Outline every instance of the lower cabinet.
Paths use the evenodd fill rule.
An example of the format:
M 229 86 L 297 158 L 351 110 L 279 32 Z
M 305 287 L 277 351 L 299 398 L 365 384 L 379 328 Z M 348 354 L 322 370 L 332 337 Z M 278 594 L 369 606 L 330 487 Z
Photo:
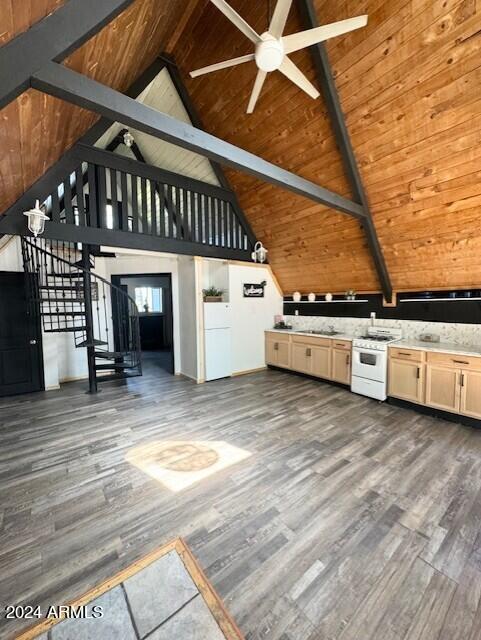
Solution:
M 331 348 L 328 346 L 313 346 L 311 350 L 311 374 L 318 377 L 329 379 L 331 379 Z
M 312 349 L 306 344 L 299 344 L 293 343 L 291 347 L 291 363 L 290 368 L 294 370 L 306 373 L 311 373 L 312 367 Z
M 265 335 L 265 353 L 266 363 L 276 366 L 288 368 L 290 367 L 290 343 L 289 336 L 285 335 L 267 332 Z
M 338 341 L 333 344 L 330 338 L 280 334 L 273 332 L 266 332 L 266 363 L 271 365 L 288 368 L 292 370 L 329 380 L 334 380 L 346 384 L 350 384 L 351 376 L 351 341 Z
M 481 371 L 468 371 L 462 370 L 460 384 L 461 388 L 460 401 L 460 412 L 465 415 L 474 418 L 481 419 Z
M 392 358 L 389 359 L 388 378 L 388 395 L 408 401 L 416 403 L 424 403 L 424 364 L 420 362 L 413 362 Z
M 389 356 L 388 383 L 388 395 L 397 398 L 452 413 L 463 415 L 480 420 L 481 416 L 481 357 L 472 356 L 458 356 L 454 354 L 435 352 L 412 351 L 396 347 L 391 347 Z
M 426 405 L 443 410 L 453 412 L 459 412 L 460 406 L 459 402 L 460 394 L 460 378 L 461 372 L 458 370 L 436 365 L 428 364 L 427 368 L 426 383 Z
M 331 378 L 335 381 L 346 384 L 350 384 L 351 380 L 351 349 L 347 350 L 344 348 L 334 348 L 332 350 L 332 365 Z

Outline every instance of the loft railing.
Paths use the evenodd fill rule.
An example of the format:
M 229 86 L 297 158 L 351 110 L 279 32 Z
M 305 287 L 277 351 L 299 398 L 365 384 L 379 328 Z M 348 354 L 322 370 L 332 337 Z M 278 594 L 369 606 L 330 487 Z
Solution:
M 215 255 L 215 248 L 223 249 L 222 255 L 232 253 L 232 257 L 247 256 L 252 248 L 246 228 L 237 214 L 232 193 L 225 189 L 173 173 L 92 147 L 78 145 L 76 155 L 78 162 L 44 200 L 43 204 L 53 224 L 130 233 L 146 237 L 173 241 L 169 246 L 173 251 L 177 245 L 181 254 L 189 243 L 213 248 L 211 255 Z M 102 244 L 106 244 L 104 233 Z

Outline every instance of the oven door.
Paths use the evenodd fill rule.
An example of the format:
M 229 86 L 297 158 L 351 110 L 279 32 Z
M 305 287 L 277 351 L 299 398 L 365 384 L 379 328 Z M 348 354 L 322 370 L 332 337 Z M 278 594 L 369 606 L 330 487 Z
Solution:
M 387 374 L 387 351 L 379 351 L 361 347 L 354 347 L 353 352 L 352 375 L 370 380 L 385 382 Z

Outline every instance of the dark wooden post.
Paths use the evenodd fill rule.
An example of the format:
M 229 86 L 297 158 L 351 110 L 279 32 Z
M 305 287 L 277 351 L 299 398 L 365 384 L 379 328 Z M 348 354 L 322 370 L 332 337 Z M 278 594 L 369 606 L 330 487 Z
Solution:
M 98 389 L 95 365 L 95 355 L 94 328 L 92 306 L 92 292 L 90 270 L 91 272 L 90 255 L 90 245 L 83 243 L 82 248 L 83 284 L 84 294 L 85 317 L 86 337 L 89 380 L 89 393 L 97 393 Z

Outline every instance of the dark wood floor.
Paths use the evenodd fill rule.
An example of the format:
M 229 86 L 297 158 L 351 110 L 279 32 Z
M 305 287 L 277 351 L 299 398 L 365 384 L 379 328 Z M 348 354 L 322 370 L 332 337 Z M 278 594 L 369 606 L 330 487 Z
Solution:
M 97 397 L 84 395 L 84 383 L 69 384 L 59 391 L 0 400 L 0 603 L 52 604 L 67 601 L 174 536 L 184 536 L 249 640 L 478 640 L 481 636 L 481 432 L 353 395 L 343 389 L 280 372 L 270 371 L 197 386 L 186 380 L 163 374 L 130 380 L 128 386 L 110 382 Z M 176 495 L 124 459 L 136 444 L 166 439 L 219 439 L 252 452 L 253 456 Z M 20 625 L 0 621 L 0 638 L 10 637 Z

